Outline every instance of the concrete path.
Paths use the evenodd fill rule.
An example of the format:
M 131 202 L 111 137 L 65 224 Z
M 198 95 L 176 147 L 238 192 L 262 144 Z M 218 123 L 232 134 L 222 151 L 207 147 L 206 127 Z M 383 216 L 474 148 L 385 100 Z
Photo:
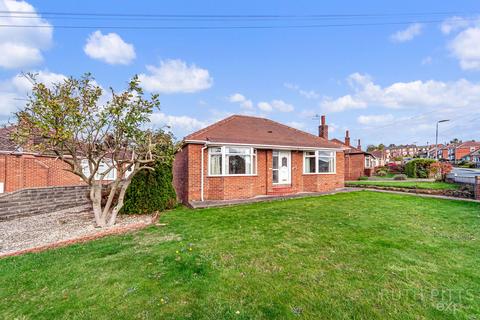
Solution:
M 252 198 L 247 199 L 229 200 L 216 200 L 196 201 L 192 201 L 189 203 L 192 208 L 197 209 L 214 207 L 218 207 L 243 204 L 272 201 L 277 200 L 284 200 L 288 199 L 309 197 L 318 196 L 328 195 L 347 192 L 359 191 L 353 188 L 343 188 L 330 192 L 303 192 L 295 194 L 278 196 L 276 195 L 271 195 L 259 196 Z
M 371 188 L 365 188 L 348 187 L 329 192 L 307 192 L 281 196 L 259 196 L 247 199 L 231 200 L 218 200 L 196 201 L 190 202 L 190 206 L 194 209 L 200 209 L 214 207 L 221 207 L 235 205 L 281 200 L 285 200 L 289 199 L 311 197 L 329 195 L 340 193 L 362 191 L 367 191 L 389 193 L 402 195 L 406 195 L 429 198 L 433 198 L 451 200 L 473 202 L 480 203 L 480 200 L 452 197 L 437 195 L 415 193 L 396 191 L 375 189 Z

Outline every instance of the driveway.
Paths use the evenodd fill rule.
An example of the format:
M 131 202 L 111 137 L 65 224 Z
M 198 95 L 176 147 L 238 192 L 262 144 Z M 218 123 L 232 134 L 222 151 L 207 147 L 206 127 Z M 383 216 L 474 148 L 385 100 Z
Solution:
M 453 169 L 452 173 L 458 176 L 471 177 L 480 176 L 480 169 L 459 168 L 453 168 Z

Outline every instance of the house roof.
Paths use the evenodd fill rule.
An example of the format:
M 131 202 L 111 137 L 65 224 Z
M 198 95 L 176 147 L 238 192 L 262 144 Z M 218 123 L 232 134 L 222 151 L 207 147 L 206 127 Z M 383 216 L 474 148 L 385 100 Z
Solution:
M 14 128 L 13 126 L 8 126 L 10 127 L 6 127 L 0 128 L 0 151 L 17 151 L 18 147 L 11 137 L 11 134 Z
M 480 149 L 476 150 L 462 157 L 462 159 L 467 157 L 470 156 L 480 156 Z
M 375 157 L 372 153 L 366 152 L 358 148 L 351 146 L 347 145 L 342 141 L 338 139 L 334 138 L 335 139 L 331 139 L 330 141 L 346 149 L 345 152 L 345 153 L 350 154 L 365 154 L 370 155 Z
M 464 142 L 456 146 L 456 148 L 465 148 L 476 147 L 480 147 L 480 142 L 472 141 L 466 141 L 468 142 Z
M 372 153 L 374 157 L 378 158 L 382 158 L 384 157 L 384 153 L 386 153 L 382 150 L 375 150 L 370 153 Z
M 204 128 L 189 135 L 184 138 L 185 143 L 200 143 L 204 142 L 217 143 L 233 143 L 266 146 L 293 147 L 300 148 L 304 147 L 311 148 L 339 148 L 338 144 L 333 143 L 326 139 L 317 136 L 288 126 L 265 118 L 241 115 L 233 115 Z

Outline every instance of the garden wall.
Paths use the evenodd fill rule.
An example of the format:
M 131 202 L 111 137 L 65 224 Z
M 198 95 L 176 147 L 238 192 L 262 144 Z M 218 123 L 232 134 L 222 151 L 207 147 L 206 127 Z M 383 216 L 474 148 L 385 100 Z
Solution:
M 54 187 L 36 188 L 24 189 L 17 191 L 0 195 L 0 220 L 10 220 L 15 218 L 51 212 L 89 204 L 88 190 L 88 186 L 65 186 L 63 187 Z

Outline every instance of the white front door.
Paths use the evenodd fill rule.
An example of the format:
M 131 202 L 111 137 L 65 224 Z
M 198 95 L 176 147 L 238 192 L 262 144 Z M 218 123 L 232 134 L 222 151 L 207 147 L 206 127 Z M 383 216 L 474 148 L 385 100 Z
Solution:
M 291 152 L 289 151 L 273 150 L 273 164 L 272 168 L 273 176 L 273 184 L 291 184 Z

